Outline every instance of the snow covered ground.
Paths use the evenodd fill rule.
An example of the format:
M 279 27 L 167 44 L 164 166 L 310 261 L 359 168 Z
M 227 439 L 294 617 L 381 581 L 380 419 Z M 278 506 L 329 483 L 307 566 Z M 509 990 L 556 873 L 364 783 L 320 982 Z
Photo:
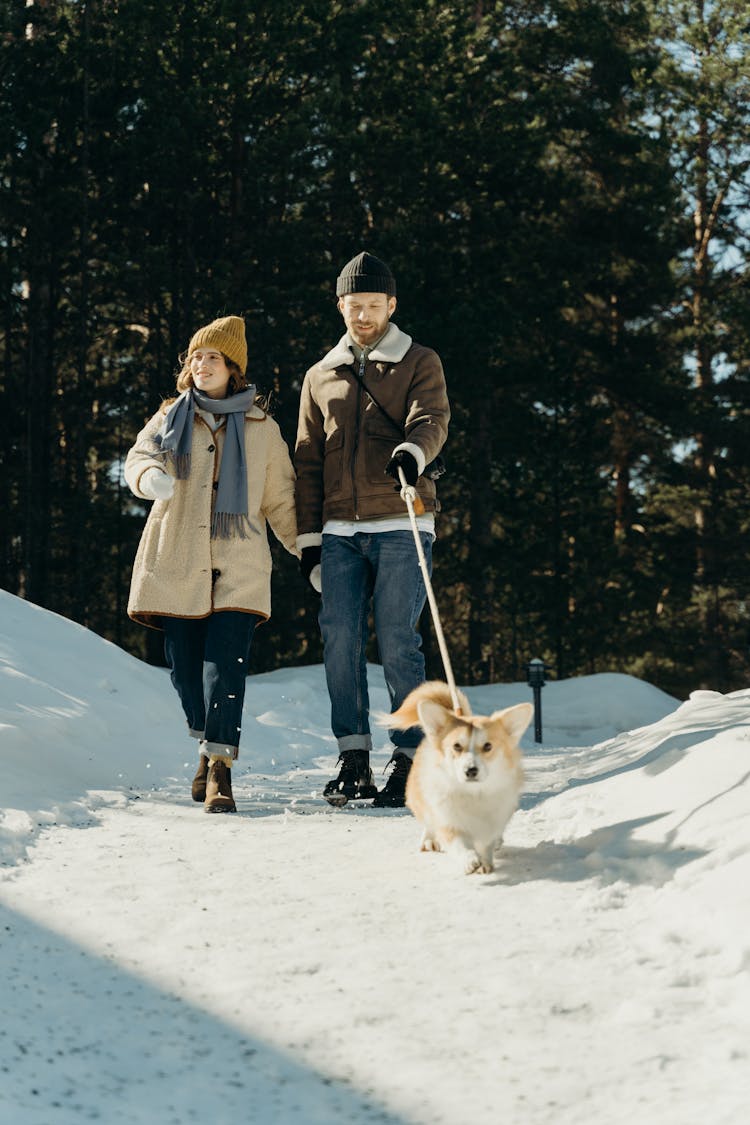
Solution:
M 727 695 L 699 691 L 682 704 L 647 684 L 617 674 L 586 677 L 544 687 L 544 744 L 524 738 L 527 787 L 493 875 L 464 877 L 442 855 L 418 853 L 419 830 L 408 812 L 327 808 L 318 795 L 336 765 L 322 668 L 288 669 L 250 679 L 246 702 L 242 759 L 233 773 L 238 816 L 208 817 L 188 797 L 195 760 L 168 677 L 68 621 L 0 592 L 0 946 L 4 979 L 0 997 L 0 1125 L 250 1123 L 444 1125 L 740 1125 L 750 1100 L 750 689 Z M 525 684 L 468 689 L 475 711 L 487 711 L 531 697 Z M 387 709 L 380 669 L 372 668 L 373 705 Z M 374 765 L 379 774 L 389 755 L 383 737 Z

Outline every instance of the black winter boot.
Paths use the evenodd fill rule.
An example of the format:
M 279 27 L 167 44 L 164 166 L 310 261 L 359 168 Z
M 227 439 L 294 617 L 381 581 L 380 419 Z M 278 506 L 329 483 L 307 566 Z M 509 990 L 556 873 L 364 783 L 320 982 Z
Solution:
M 341 807 L 351 800 L 368 800 L 378 796 L 369 764 L 369 751 L 356 749 L 343 751 L 337 760 L 342 764 L 338 777 L 329 781 L 325 787 L 323 795 L 327 802 L 336 807 Z
M 378 792 L 373 802 L 373 807 L 382 808 L 400 808 L 405 807 L 405 793 L 407 780 L 412 764 L 412 759 L 404 753 L 395 752 L 388 764 L 393 766 L 392 771 L 384 788 Z

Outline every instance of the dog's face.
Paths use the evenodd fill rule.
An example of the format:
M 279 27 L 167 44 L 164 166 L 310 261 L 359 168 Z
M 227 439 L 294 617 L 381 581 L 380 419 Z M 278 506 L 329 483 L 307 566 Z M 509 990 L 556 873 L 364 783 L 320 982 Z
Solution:
M 458 717 L 438 703 L 430 700 L 419 703 L 418 711 L 422 727 L 431 744 L 442 756 L 444 765 L 459 784 L 469 786 L 481 784 L 490 777 L 516 768 L 519 761 L 518 742 L 530 720 L 533 710 L 531 704 L 522 704 L 485 716 Z

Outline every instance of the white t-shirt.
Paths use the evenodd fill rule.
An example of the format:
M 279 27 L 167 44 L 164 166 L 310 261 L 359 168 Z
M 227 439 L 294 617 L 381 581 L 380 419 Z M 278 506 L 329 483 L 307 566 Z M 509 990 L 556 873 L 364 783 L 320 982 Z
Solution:
M 323 528 L 323 534 L 329 534 L 341 536 L 352 536 L 358 533 L 370 534 L 397 531 L 412 531 L 412 526 L 408 515 L 356 521 L 338 520 L 327 520 Z M 435 522 L 434 513 L 425 513 L 416 517 L 417 526 L 420 532 L 426 532 L 435 538 Z

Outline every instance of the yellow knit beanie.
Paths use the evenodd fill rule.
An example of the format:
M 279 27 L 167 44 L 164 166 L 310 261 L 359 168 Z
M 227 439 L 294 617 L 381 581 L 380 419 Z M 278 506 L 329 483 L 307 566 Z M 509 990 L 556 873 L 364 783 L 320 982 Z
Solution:
M 244 320 L 237 316 L 227 316 L 215 320 L 208 325 L 199 329 L 193 336 L 190 342 L 188 350 L 188 357 L 199 348 L 213 348 L 221 352 L 235 363 L 244 376 L 247 366 L 247 349 Z

